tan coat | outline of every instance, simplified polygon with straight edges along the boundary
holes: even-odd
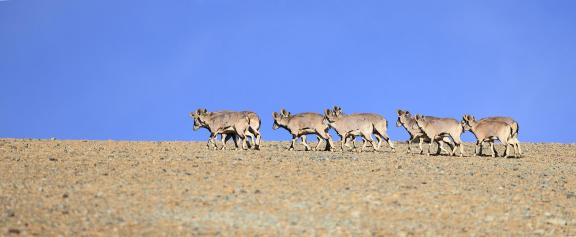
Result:
[[[423,154],[423,142],[431,143],[432,141],[424,132],[421,128],[416,125],[416,120],[409,111],[397,110],[397,114],[398,116],[396,124],[397,127],[404,127],[410,136],[407,142],[408,144],[408,148],[407,152],[411,154],[411,145],[413,141],[417,140],[419,143],[420,154]],[[451,141],[448,136],[440,136],[433,141],[438,142],[438,149],[436,154],[440,154],[440,151],[443,150],[448,153],[451,153],[453,146]],[[443,146],[444,143],[448,144],[451,150],[446,150]]]
[[[370,142],[375,150],[379,150],[382,140],[385,140],[389,145],[393,151],[395,150],[394,146],[387,133],[387,126],[388,124],[385,118],[377,114],[369,113],[360,113],[345,115],[340,107],[335,106],[333,110],[325,109],[324,120],[330,127],[334,129],[341,138],[341,149],[344,150],[344,146],[346,142],[346,138],[352,136],[360,136],[364,139],[362,148],[358,151],[363,151],[366,146],[367,142]],[[378,145],[375,144],[372,138],[373,133],[378,141]]]
[[[454,142],[456,147],[451,151],[451,155],[455,155],[456,148],[460,148],[460,156],[465,156],[464,151],[461,139],[461,135],[463,131],[462,125],[455,119],[451,118],[441,118],[429,116],[415,115],[416,123],[417,127],[421,128],[427,137],[434,140],[442,136],[450,136]],[[430,143],[427,155],[429,155],[433,143]]]
[[[519,153],[518,140],[513,136],[517,131],[512,124],[503,121],[495,120],[484,120],[476,121],[473,117],[469,116],[464,116],[462,123],[463,126],[466,131],[471,131],[475,136],[477,140],[476,145],[477,149],[481,143],[487,141],[491,142],[492,154],[493,158],[497,155],[493,145],[493,141],[497,139],[503,144],[507,147],[503,156],[509,157],[509,146],[513,146],[516,155],[521,154]]]
[[[324,139],[327,144],[325,150],[333,150],[333,145],[331,137],[328,132],[329,126],[323,123],[323,117],[321,114],[310,112],[301,113],[293,115],[282,108],[281,113],[273,112],[272,116],[274,120],[273,129],[284,128],[292,135],[292,142],[288,150],[293,150],[296,140],[301,137],[302,139],[302,143],[305,147],[305,150],[310,150],[310,146],[306,142],[306,135],[311,134],[317,135],[318,143],[313,150],[318,150],[318,149]]]
[[[213,143],[215,150],[216,148],[215,139],[218,134],[222,134],[222,140],[223,146],[221,149],[225,148],[225,134],[237,136],[242,140],[242,149],[245,149],[246,136],[256,136],[255,149],[259,149],[260,137],[259,129],[260,125],[260,119],[255,113],[246,111],[242,112],[229,111],[209,112],[205,109],[199,109],[194,112],[190,112],[190,116],[194,119],[194,130],[198,130],[200,128],[206,128],[211,134],[207,145],[209,149]]]

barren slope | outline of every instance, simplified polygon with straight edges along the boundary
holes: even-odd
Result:
[[[105,141],[51,141],[0,139],[0,235],[65,235],[70,236],[109,235],[255,235],[322,235],[349,234],[358,235],[481,235],[485,236],[502,235],[522,236],[537,235],[576,235],[576,146],[559,144],[523,144],[526,155],[519,159],[406,155],[406,144],[399,144],[396,154],[386,148],[376,153],[284,151],[288,143],[265,142],[261,151],[207,151],[204,142],[127,142]],[[465,143],[467,154],[471,153],[473,145]]]

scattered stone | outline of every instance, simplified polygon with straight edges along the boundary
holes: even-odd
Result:
[[[47,158],[50,160],[48,161],[58,161],[58,159],[51,157]]]
[[[9,217],[15,217],[15,212],[13,210],[9,209],[6,211],[6,216]]]
[[[69,197],[70,196],[66,193],[65,193],[61,196],[65,199]]]
[[[546,222],[546,223],[551,224],[558,225],[562,226],[567,225],[567,221],[563,219],[557,218],[551,218],[553,219],[548,219]]]
[[[486,216],[484,220],[487,222],[491,222],[494,221],[495,217],[494,219],[494,216],[489,215],[487,216]]]
[[[18,229],[12,228],[11,227],[8,231],[9,234],[19,234],[22,232]]]

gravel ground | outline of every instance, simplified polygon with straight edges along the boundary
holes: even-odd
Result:
[[[283,236],[288,235],[465,236],[576,236],[576,145],[543,143],[522,145],[526,156],[518,158],[426,156],[406,153],[407,144],[397,144],[397,152],[392,153],[387,147],[377,152],[312,152],[284,150],[289,146],[287,142],[264,142],[261,151],[207,150],[204,142],[149,142],[29,140],[0,139],[0,236],[32,235],[45,236],[109,236],[245,235]],[[473,144],[465,144],[467,153],[471,155]]]

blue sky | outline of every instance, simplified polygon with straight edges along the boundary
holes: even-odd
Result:
[[[373,112],[381,114],[391,121],[389,133],[393,140],[406,140],[406,131],[394,126],[395,110],[400,108],[427,115],[459,118],[467,112],[478,117],[492,115],[513,116],[520,124],[520,141],[576,143],[576,126],[570,121],[575,117],[576,43],[576,1],[557,1],[445,1],[222,1],[196,0],[153,1],[0,0],[0,137],[33,138],[145,140],[206,140],[208,133],[204,131],[193,132],[188,112],[202,106],[210,110],[253,110],[263,118],[263,140],[289,140],[289,134],[282,130],[273,131],[271,113],[285,108],[292,112],[321,112],[325,108],[338,104],[347,112]],[[471,141],[472,135],[466,134],[463,139]]]

